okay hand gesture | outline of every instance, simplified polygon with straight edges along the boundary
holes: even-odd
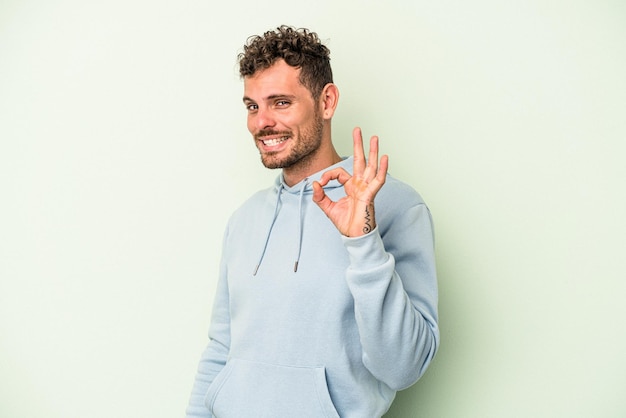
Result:
[[[374,198],[385,182],[388,166],[388,157],[384,154],[380,159],[380,166],[378,162],[378,137],[374,136],[370,138],[369,153],[369,159],[365,160],[361,129],[357,127],[353,131],[354,153],[354,163],[352,176],[343,168],[332,169],[322,174],[321,181],[313,183],[313,200],[336,226],[340,233],[348,237],[354,237],[366,234],[376,227],[374,208]],[[330,180],[338,180],[344,187],[346,196],[336,202],[331,200],[324,192],[323,188]]]

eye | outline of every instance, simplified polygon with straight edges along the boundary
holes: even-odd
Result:
[[[276,103],[276,107],[285,107],[289,106],[290,102],[286,100],[278,100]]]
[[[249,112],[253,112],[257,110],[258,110],[258,105],[257,105],[253,103],[249,103],[245,106],[248,111]]]

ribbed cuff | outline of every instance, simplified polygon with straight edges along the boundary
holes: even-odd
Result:
[[[374,268],[384,264],[388,261],[389,256],[385,250],[384,245],[377,226],[367,234],[357,237],[342,237],[343,242],[348,252],[352,270],[365,270]]]

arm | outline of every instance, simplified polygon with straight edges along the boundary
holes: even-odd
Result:
[[[228,288],[224,260],[222,260],[219,279],[214,300],[209,336],[209,342],[201,356],[190,398],[186,413],[186,418],[211,418],[212,415],[204,403],[204,399],[211,383],[224,366],[228,357],[230,342],[230,321]]]
[[[343,238],[351,261],[346,274],[346,279],[354,299],[356,318],[363,352],[362,357],[364,364],[373,375],[396,391],[414,384],[424,373],[434,357],[439,344],[437,305],[437,287],[431,222],[428,210],[424,204],[419,204],[395,216],[382,237],[379,227],[371,233],[357,238]]]
[[[379,227],[374,216],[374,199],[384,184],[387,170],[387,159],[384,155],[378,168],[378,139],[374,136],[370,142],[369,162],[365,163],[360,130],[354,129],[354,176],[341,169],[329,171],[322,176],[320,184],[314,185],[314,200],[331,220],[342,234],[351,262],[346,274],[346,280],[354,298],[356,319],[363,351],[362,358],[365,365],[372,374],[392,388],[398,390],[410,386],[424,373],[434,356],[439,342],[439,333],[437,325],[437,292],[432,225],[429,211],[413,191],[382,200],[381,204],[386,205],[384,231]],[[344,186],[346,196],[335,203],[324,194],[322,186],[331,179],[338,179]]]

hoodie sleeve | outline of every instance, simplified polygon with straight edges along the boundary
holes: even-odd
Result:
[[[230,329],[229,296],[225,263],[222,258],[219,279],[214,300],[209,335],[209,342],[201,356],[186,413],[186,418],[209,418],[213,417],[203,400],[213,380],[225,365],[228,357],[230,344]]]
[[[396,210],[386,213],[386,219],[379,220],[379,213],[377,208],[377,227],[367,235],[354,238],[342,237],[351,261],[346,274],[347,282],[354,299],[356,317],[362,348],[362,362],[374,376],[394,390],[401,390],[415,383],[424,373],[434,357],[439,344],[438,316],[437,311],[438,295],[435,265],[433,228],[430,213],[425,204],[417,203],[406,209]]]

